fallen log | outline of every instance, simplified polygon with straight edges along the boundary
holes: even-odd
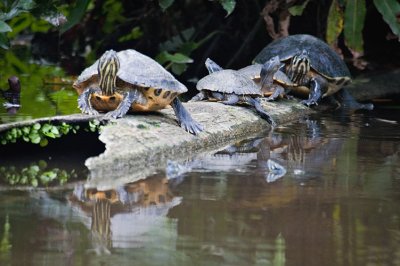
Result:
[[[103,128],[99,138],[105,145],[106,149],[104,153],[96,157],[88,158],[85,163],[90,171],[90,177],[86,185],[88,187],[95,187],[99,189],[109,189],[144,178],[161,169],[165,169],[168,160],[181,161],[215,151],[235,141],[259,135],[270,130],[270,126],[264,119],[260,118],[254,110],[239,106],[228,106],[220,103],[204,102],[184,103],[194,118],[204,126],[205,130],[197,136],[191,135],[178,126],[172,109],[163,110],[156,114],[128,115],[123,119],[119,119]],[[264,103],[264,108],[268,111],[278,124],[284,123],[298,118],[313,111],[295,101],[280,101],[271,103]]]

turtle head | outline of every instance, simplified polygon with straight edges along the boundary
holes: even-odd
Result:
[[[209,58],[207,58],[205,62],[205,65],[209,73],[210,74],[214,72],[215,72],[223,70],[224,69],[215,62]]]
[[[299,84],[303,84],[305,80],[307,74],[310,70],[310,60],[309,55],[307,50],[303,49],[302,51],[292,57],[289,67],[288,71],[288,75],[292,82]]]
[[[108,50],[100,57],[98,65],[99,83],[100,88],[104,96],[105,95],[111,95],[115,93],[116,83],[117,77],[117,73],[120,67],[120,63],[117,54],[114,50]]]
[[[267,86],[270,87],[273,83],[274,74],[278,71],[281,65],[280,59],[279,56],[274,56],[263,64],[260,73],[261,85],[263,89]]]

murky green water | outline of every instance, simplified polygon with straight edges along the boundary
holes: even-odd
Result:
[[[75,169],[76,175],[63,189],[35,190],[10,190],[3,186],[0,192],[0,265],[400,265],[400,137],[399,116],[392,110],[387,111],[378,109],[372,113],[347,116],[315,116],[280,127],[268,136],[234,145],[200,161],[190,162],[191,170],[173,179],[167,179],[165,173],[160,173],[143,181],[125,185],[110,191],[99,191],[85,188],[85,173],[76,169],[83,168],[78,162],[68,166]],[[281,177],[271,175],[267,166],[268,158],[286,168],[286,174]],[[47,170],[40,168],[39,175]]]
[[[46,62],[32,61],[30,52],[21,49],[21,51],[15,50],[2,51],[2,60],[0,60],[0,124],[42,117],[46,117],[76,113],[81,113],[77,106],[77,94],[72,87],[73,79],[67,77],[61,68],[52,64],[47,64]],[[3,105],[11,101],[1,96],[9,89],[7,79],[13,76],[18,76],[21,85],[20,100],[20,107],[13,107],[9,108]]]

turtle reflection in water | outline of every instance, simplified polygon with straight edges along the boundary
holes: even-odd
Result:
[[[343,60],[340,57],[330,46],[321,40],[313,36],[304,34],[298,34],[276,40],[269,44],[258,54],[254,60],[255,63],[263,64],[275,56],[279,56],[280,60],[284,65],[284,69],[290,80],[300,86],[293,87],[293,92],[297,92],[301,90],[300,94],[304,93],[304,88],[308,88],[308,99],[302,102],[308,106],[317,104],[321,98],[334,95],[343,87],[351,82],[351,77],[350,72]],[[344,99],[351,109],[371,109],[374,107],[369,104],[365,105],[357,103],[349,94],[346,94],[346,99]],[[263,79],[263,74],[260,78]]]
[[[124,116],[130,109],[134,111],[154,111],[162,109],[169,105],[173,108],[181,127],[190,133],[197,134],[203,130],[202,126],[192,118],[190,114],[184,107],[177,96],[187,91],[186,87],[178,81],[167,71],[159,64],[152,59],[132,49],[118,52],[111,50],[105,52],[94,64],[83,71],[73,85],[80,95],[78,99],[78,106],[82,112],[92,115],[96,115],[100,112],[106,112],[106,118],[118,118]]]

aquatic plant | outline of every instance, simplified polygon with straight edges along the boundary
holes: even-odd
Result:
[[[40,160],[40,161],[31,163],[30,165],[22,168],[19,168],[15,166],[0,166],[0,176],[2,177],[1,182],[10,185],[17,185],[37,187],[39,186],[62,185],[69,181],[69,180],[78,178],[78,175],[74,169],[69,171],[63,169],[57,168],[50,168],[45,160]]]
[[[68,134],[70,131],[74,133],[79,129],[79,125],[70,125],[64,122],[59,125],[53,125],[49,123],[39,124],[41,123],[36,123],[30,126],[19,127],[21,128],[16,127],[8,130],[0,135],[0,142],[3,146],[9,143],[15,143],[19,139],[35,144],[39,144],[43,147],[48,145],[48,138],[59,138],[64,135]]]
[[[36,123],[30,126],[15,127],[4,132],[0,135],[0,144],[5,145],[11,143],[15,143],[21,139],[26,142],[29,142],[33,144],[38,144],[43,147],[47,146],[50,139],[54,139],[59,138],[70,133],[76,133],[82,126],[75,124],[70,124],[63,122],[59,124],[43,123],[44,124]],[[83,130],[93,132],[97,132],[101,130],[104,126],[97,120],[91,120],[88,124]]]

